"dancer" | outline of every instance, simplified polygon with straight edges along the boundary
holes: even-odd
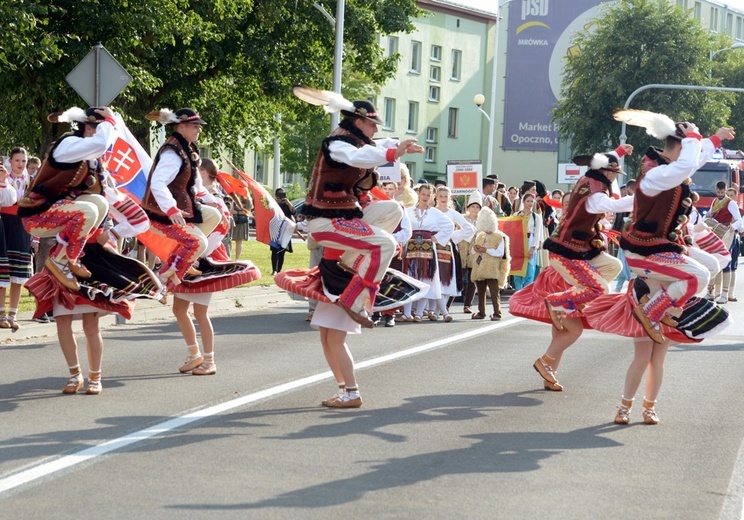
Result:
[[[450,207],[451,191],[447,186],[439,186],[436,191],[436,208],[454,223],[455,230],[446,245],[437,244],[437,258],[439,277],[442,287],[441,296],[438,300],[430,301],[430,307],[429,320],[436,321],[441,313],[445,322],[452,322],[452,317],[449,313],[449,306],[450,300],[457,296],[462,288],[462,270],[457,244],[463,242],[470,243],[475,233],[475,227],[459,212]]]
[[[555,233],[544,242],[543,247],[549,251],[549,267],[542,271],[533,285],[513,295],[510,301],[511,313],[540,320],[544,314],[538,307],[544,306],[548,318],[553,325],[551,341],[545,353],[533,363],[533,368],[542,376],[544,388],[551,391],[561,391],[565,388],[558,382],[557,371],[565,350],[575,343],[582,334],[584,329],[582,312],[586,305],[601,295],[609,292],[609,284],[621,270],[621,263],[606,252],[605,241],[598,226],[605,213],[632,209],[632,198],[612,199],[612,185],[620,171],[619,158],[632,152],[632,145],[621,145],[612,152],[578,156],[573,159],[576,164],[590,168],[579,180],[572,191],[568,205]],[[537,300],[544,294],[541,302]]]
[[[633,309],[633,316],[639,321],[650,338],[659,344],[666,343],[658,325],[670,309],[679,309],[700,290],[707,287],[710,274],[704,265],[685,254],[685,246],[677,242],[687,221],[685,213],[692,204],[691,191],[688,179],[706,162],[723,141],[733,139],[735,134],[732,128],[721,128],[710,139],[703,139],[695,125],[689,122],[675,123],[669,118],[660,114],[646,113],[657,117],[643,119],[642,124],[652,136],[665,140],[664,150],[649,148],[641,162],[641,174],[637,180],[632,220],[622,233],[620,243],[631,271],[637,275],[656,280],[661,284],[645,303],[641,302]],[[617,110],[614,118],[638,125],[637,110]]]
[[[378,117],[375,107],[367,101],[350,102],[337,96],[331,110],[339,109],[344,117],[338,127],[323,141],[314,166],[303,210],[308,221],[308,232],[320,246],[346,250],[339,262],[355,274],[353,280],[337,301],[351,318],[367,328],[375,326],[371,316],[371,307],[386,269],[395,253],[396,244],[391,234],[401,220],[402,209],[398,201],[380,200],[361,206],[358,193],[368,191],[377,184],[374,167],[396,160],[408,153],[423,153],[423,148],[413,139],[398,141],[388,139],[376,144],[372,139],[382,121]]]
[[[473,283],[471,273],[472,268],[471,261],[472,257],[471,252],[471,246],[470,242],[463,241],[458,244],[458,249],[460,253],[463,273],[462,279],[463,291],[463,313],[468,314],[472,313],[471,307],[476,291],[476,285]],[[464,217],[468,223],[475,226],[483,203],[481,193],[475,189],[469,196]]]
[[[437,257],[438,253],[438,246],[447,246],[455,231],[453,221],[440,211],[430,206],[432,195],[432,186],[428,184],[420,184],[418,191],[418,200],[416,206],[407,209],[409,219],[411,223],[412,236],[406,245],[404,257],[403,272],[408,275],[427,284],[429,288],[425,298],[419,301],[413,313],[411,304],[404,306],[403,321],[421,322],[424,311],[427,305],[427,300],[439,300],[442,296],[442,284],[440,280]]]
[[[45,161],[19,201],[18,216],[23,217],[23,225],[30,234],[39,238],[56,237],[57,244],[50,254],[45,264],[46,269],[66,287],[75,292],[80,288],[76,277],[84,279],[90,276],[90,272],[78,263],[90,233],[97,229],[108,212],[108,203],[102,194],[104,170],[100,159],[115,139],[115,124],[113,111],[107,107],[83,109],[74,107],[62,113],[51,114],[48,118],[51,122],[65,122],[77,124],[77,128],[72,132],[65,134],[52,145]]]
[[[151,221],[150,231],[174,245],[167,258],[162,258],[163,265],[159,273],[160,278],[177,286],[187,273],[194,275],[200,274],[194,264],[207,248],[207,237],[221,221],[222,217],[219,211],[198,201],[195,194],[203,191],[201,179],[198,170],[200,159],[196,143],[205,123],[195,111],[189,108],[183,108],[175,112],[165,109],[148,113],[147,119],[165,124],[174,129],[156,154],[147,183],[142,205]],[[207,197],[203,202],[214,202],[213,198]]]

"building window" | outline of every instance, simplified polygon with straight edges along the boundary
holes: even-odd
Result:
[[[395,99],[391,98],[384,98],[384,123],[383,128],[391,131],[394,127],[395,113]]]
[[[388,47],[387,45],[388,56],[392,56],[398,53],[398,49],[399,41],[397,36],[389,36],[388,39]]]
[[[406,162],[405,164],[407,167],[409,171],[409,178],[411,181],[415,179],[416,167],[416,163],[410,162]]]
[[[438,45],[432,45],[431,48],[431,60],[434,61],[439,62],[441,61],[442,51],[442,47]]]
[[[744,39],[744,25],[742,17],[738,16],[737,15],[736,22],[736,36],[735,36],[737,40],[741,40]]]
[[[696,1],[694,5],[694,9],[693,14],[694,19],[700,20],[701,18],[701,11],[702,7],[701,6],[701,2]]]
[[[456,138],[458,133],[458,123],[459,109],[455,108],[449,108],[448,135],[449,138]]]
[[[411,41],[411,51],[410,72],[415,73],[421,73],[421,49],[422,45],[421,42],[415,41]]]
[[[440,82],[441,80],[441,67],[432,65],[430,68],[430,81],[435,82]]]
[[[453,50],[451,58],[452,58],[452,64],[451,79],[456,80],[461,80],[461,71],[462,51],[458,50]]]
[[[718,31],[719,22],[718,21],[719,11],[716,7],[711,7],[710,26],[710,30],[714,32]]]
[[[437,143],[438,131],[438,129],[434,127],[428,127],[426,131],[426,142],[429,143]]]
[[[733,14],[729,13],[726,18],[726,25],[725,30],[726,32],[729,36],[733,36]]]
[[[407,133],[417,133],[418,129],[418,118],[419,106],[418,102],[409,102],[408,109],[408,116]]]
[[[431,163],[436,162],[436,147],[431,146],[427,146],[425,150],[425,162],[427,162]]]
[[[433,102],[439,102],[440,100],[440,87],[438,86],[433,86],[433,85],[429,87],[429,96],[428,101]]]

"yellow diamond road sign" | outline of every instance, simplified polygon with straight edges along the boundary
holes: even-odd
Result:
[[[89,106],[105,106],[112,102],[133,79],[118,62],[102,45],[98,43],[78,64],[66,77],[67,81]]]

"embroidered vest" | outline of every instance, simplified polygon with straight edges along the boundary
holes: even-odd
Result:
[[[92,165],[88,160],[72,163],[63,163],[55,160],[53,156],[55,150],[63,140],[73,136],[72,132],[63,136],[52,146],[46,159],[18,202],[19,209],[17,214],[21,217],[28,217],[37,215],[47,210],[57,201],[67,198],[73,199],[82,193],[103,194],[103,189],[102,185],[104,172],[100,161],[94,161]]]
[[[682,242],[684,225],[688,219],[686,214],[692,205],[691,192],[688,179],[685,183],[653,196],[643,193],[640,180],[636,187],[632,220],[622,233],[619,245],[624,249],[640,255],[647,256],[657,253],[667,252],[684,253],[686,249]],[[646,168],[651,169],[654,163],[648,159],[649,149],[642,163],[643,172],[641,178],[646,173]],[[667,164],[665,158],[657,154],[653,157],[657,164]]]
[[[728,208],[729,203],[731,199],[728,196],[724,197],[722,207],[716,209],[716,204],[714,204],[712,209],[707,215],[708,218],[713,218],[718,222],[725,225],[729,225],[735,220]]]
[[[303,213],[310,217],[337,218],[362,218],[363,214],[355,188],[359,184],[370,184],[375,179],[376,175],[373,170],[358,168],[334,161],[330,156],[329,144],[334,141],[344,141],[360,149],[365,144],[362,139],[340,125],[330,136],[324,139],[314,165],[310,184],[303,209]]]
[[[595,214],[587,212],[586,205],[589,197],[593,194],[603,192],[609,195],[611,190],[608,180],[600,173],[589,170],[586,175],[581,177],[572,191],[567,210],[563,218],[551,237],[545,240],[543,248],[566,258],[586,260],[594,258],[606,249],[597,224],[604,214]]]
[[[182,211],[186,221],[192,223],[202,223],[200,204],[195,197],[194,190],[195,180],[198,173],[199,156],[197,146],[189,143],[179,134],[175,131],[165,142],[157,153],[147,182],[146,191],[142,201],[142,207],[152,220],[163,223],[170,223],[170,218],[159,206],[151,190],[152,175],[158,164],[163,153],[167,150],[173,150],[181,159],[181,166],[175,178],[167,187],[176,202],[177,208]]]

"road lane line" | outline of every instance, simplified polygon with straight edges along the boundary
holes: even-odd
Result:
[[[334,377],[331,371],[321,373],[295,380],[170,419],[152,426],[129,434],[38,465],[28,469],[0,476],[0,495],[15,488],[49,476],[55,473],[148,439],[186,426],[196,421],[213,416],[265,399]],[[367,368],[410,356],[485,334],[524,321],[524,318],[514,318],[447,337],[422,345],[354,364],[357,369]]]

